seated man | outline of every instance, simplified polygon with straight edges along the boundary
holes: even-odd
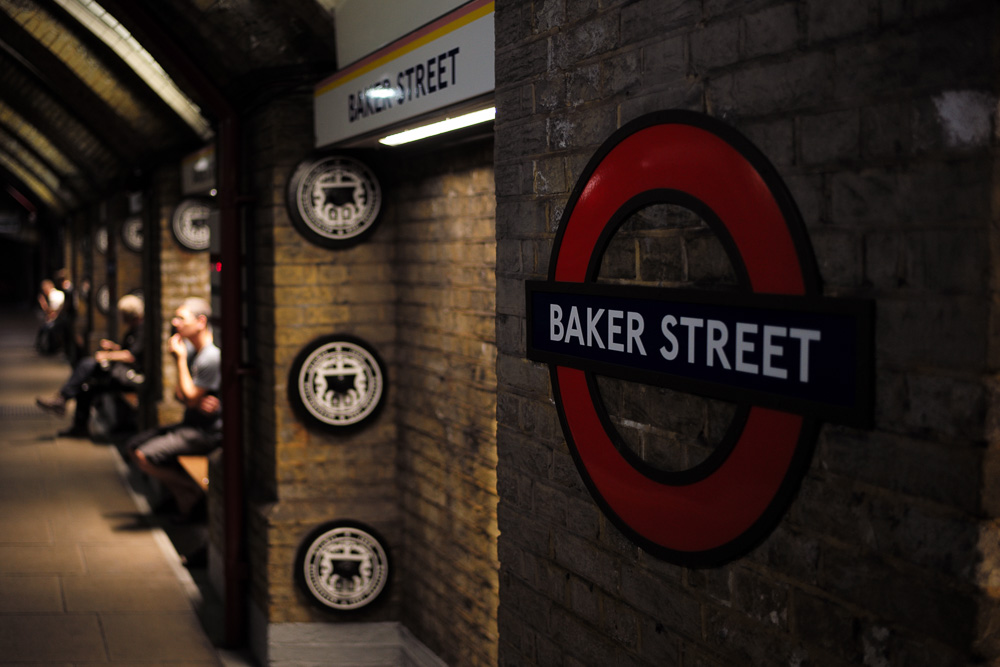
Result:
[[[75,399],[76,403],[72,426],[58,434],[64,437],[89,437],[88,426],[89,413],[94,395],[99,391],[131,390],[135,388],[135,376],[142,373],[144,302],[136,295],[125,295],[118,301],[118,310],[127,329],[121,345],[105,338],[100,341],[101,349],[92,356],[84,358],[77,363],[70,377],[57,394],[51,397],[38,397],[35,402],[44,409],[60,414],[65,414],[67,400]]]
[[[176,398],[186,406],[181,423],[147,430],[133,437],[126,445],[126,450],[140,469],[163,483],[176,502],[179,521],[191,520],[204,506],[204,493],[199,485],[186,474],[177,461],[177,457],[183,455],[206,455],[221,445],[222,433],[221,405],[216,395],[221,386],[221,352],[214,342],[210,323],[211,309],[207,301],[193,297],[184,300],[171,321],[177,332],[168,340],[177,370]]]

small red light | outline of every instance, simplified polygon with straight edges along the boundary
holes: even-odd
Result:
[[[216,272],[221,272],[222,270],[222,263],[220,262],[216,262],[214,267]]]

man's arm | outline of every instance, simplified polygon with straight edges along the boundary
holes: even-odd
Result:
[[[117,350],[103,350],[95,352],[94,357],[96,361],[101,362],[105,361],[110,362],[121,362],[129,364],[135,363],[135,358],[131,351],[126,349],[121,349]]]
[[[178,334],[174,334],[170,340],[170,349],[176,360],[178,381],[175,394],[179,401],[192,408],[198,407],[202,399],[207,393],[206,389],[195,385],[187,363],[187,348],[183,338]]]

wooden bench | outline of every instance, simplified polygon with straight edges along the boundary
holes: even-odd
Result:
[[[177,456],[177,461],[187,473],[203,490],[207,492],[209,483],[209,462],[207,456],[189,455]]]

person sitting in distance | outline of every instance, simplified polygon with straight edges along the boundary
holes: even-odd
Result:
[[[58,433],[61,437],[89,438],[88,419],[93,397],[99,391],[134,389],[136,385],[136,376],[143,373],[142,365],[144,342],[143,330],[144,314],[144,302],[139,296],[125,295],[118,302],[118,311],[127,329],[121,344],[103,338],[99,344],[101,349],[77,363],[70,377],[54,396],[36,398],[36,403],[44,409],[60,415],[65,414],[67,401],[75,398],[75,405],[72,427]]]
[[[36,349],[41,353],[47,355],[54,354],[59,348],[61,343],[55,321],[63,304],[65,297],[65,293],[56,288],[54,281],[49,279],[43,279],[40,284],[40,292],[38,296],[38,302],[41,309],[41,323],[38,330],[35,343]]]
[[[40,293],[38,297],[39,304],[42,310],[45,322],[52,322],[56,317],[65,299],[65,293],[56,288],[54,281],[49,279],[43,279],[40,285]]]

